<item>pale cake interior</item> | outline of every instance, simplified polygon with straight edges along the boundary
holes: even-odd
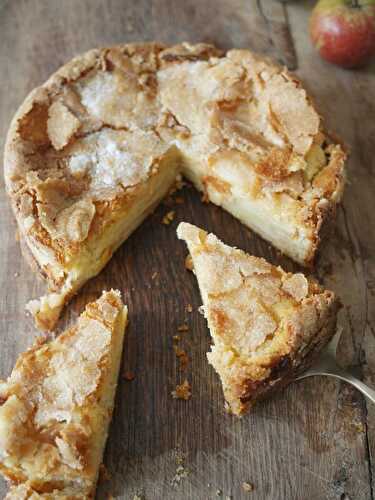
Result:
[[[112,413],[121,358],[123,340],[127,319],[127,308],[123,305],[119,291],[106,292],[95,302],[88,304],[75,325],[56,339],[38,344],[20,356],[10,377],[0,385],[0,470],[6,478],[19,485],[10,491],[8,498],[30,498],[35,493],[47,498],[93,499]]]
[[[305,369],[335,332],[336,316],[338,305],[333,293],[322,289],[316,282],[309,280],[301,273],[294,274],[285,272],[279,267],[272,266],[263,259],[257,258],[224,244],[215,236],[187,223],[181,223],[178,227],[178,237],[187,243],[203,301],[203,307],[213,341],[212,350],[206,355],[220,377],[228,407],[234,414],[240,415],[247,411],[256,400],[264,396],[274,387],[287,384],[300,370]]]
[[[206,199],[223,207],[296,261],[308,266],[312,261],[320,240],[322,224],[333,211],[343,191],[345,152],[324,132],[320,116],[299,81],[285,70],[245,50],[232,50],[225,55],[213,46],[183,44],[169,48],[153,43],[129,45],[90,51],[62,67],[43,85],[29,95],[14,118],[7,139],[5,155],[5,178],[21,233],[49,287],[48,295],[30,303],[29,308],[41,328],[52,329],[63,306],[85,281],[102,269],[115,250],[164,196],[180,171],[206,194]]]

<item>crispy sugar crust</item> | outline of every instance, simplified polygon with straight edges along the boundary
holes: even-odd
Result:
[[[114,403],[114,393],[117,381],[127,310],[118,291],[104,292],[96,302],[89,303],[75,325],[54,340],[42,340],[20,356],[7,382],[0,382],[0,472],[16,485],[10,491],[7,498],[61,498],[72,499],[93,498],[99,469]]]
[[[268,395],[272,390],[287,385],[299,373],[307,369],[334,334],[339,303],[332,291],[324,290],[319,284],[300,273],[292,274],[270,264],[263,259],[254,257],[222,243],[217,237],[187,223],[180,223],[177,230],[178,237],[187,243],[203,301],[203,308],[214,343],[208,355],[208,359],[220,376],[223,385],[224,395],[229,408],[234,414],[242,415],[258,400]]]
[[[182,44],[172,47],[152,43],[122,45],[110,48],[95,49],[75,58],[53,74],[45,84],[32,91],[18,110],[10,126],[5,148],[4,169],[7,189],[21,233],[48,284],[49,292],[60,293],[68,279],[69,271],[85,249],[91,247],[144,196],[144,187],[169,167],[165,162],[172,150],[180,160],[184,175],[194,174],[193,162],[203,162],[196,187],[204,190],[208,199],[220,204],[228,198],[247,197],[265,200],[275,213],[285,212],[285,220],[290,220],[296,236],[303,228],[309,241],[308,249],[302,257],[291,256],[308,266],[312,261],[319,243],[321,226],[333,213],[343,191],[345,153],[342,146],[334,143],[323,129],[320,116],[297,78],[268,60],[245,50],[231,50],[225,54],[213,46]],[[52,329],[61,308],[61,303],[50,318],[44,319],[44,327]],[[34,304],[30,309],[43,327],[42,306]],[[102,268],[111,256],[114,248],[102,256]],[[76,290],[71,288],[60,301],[66,302]]]

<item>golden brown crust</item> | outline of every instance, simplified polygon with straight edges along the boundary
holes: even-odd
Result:
[[[147,183],[160,174],[160,166],[173,149],[187,175],[195,175],[198,187],[205,190],[207,199],[227,207],[241,199],[263,203],[275,214],[290,222],[288,238],[293,248],[288,255],[306,265],[312,261],[320,239],[320,226],[339,200],[343,190],[345,153],[323,131],[320,117],[298,79],[268,60],[245,50],[232,50],[225,54],[211,45],[185,43],[171,47],[156,43],[119,45],[109,48],[95,49],[75,58],[58,70],[41,86],[30,93],[13,118],[6,142],[4,168],[7,189],[22,235],[48,282],[49,290],[65,295],[50,316],[35,304],[30,307],[40,324],[52,327],[61,309],[73,292],[68,292],[71,268],[110,227],[140,199]],[[292,239],[301,232],[306,248],[298,253],[298,242]],[[287,244],[279,247],[288,252]],[[108,259],[114,249],[108,248]]]
[[[191,62],[200,61],[206,61],[213,57],[220,57],[224,55],[224,52],[210,44],[201,43],[193,44],[183,42],[183,43],[169,47],[164,47],[162,51],[160,52],[159,57],[162,67],[168,66],[171,63]]]
[[[26,352],[19,356],[11,375],[6,382],[0,384],[0,471],[9,479],[23,485],[10,491],[9,498],[39,498],[38,493],[44,498],[91,498],[94,492],[113,405],[126,318],[126,309],[121,300],[119,292],[111,291],[104,293],[97,301],[87,305],[77,324],[65,332],[56,340],[38,342]]]
[[[207,357],[221,377],[225,398],[232,412],[241,415],[255,402],[269,393],[273,388],[286,385],[301,371],[307,368],[335,331],[338,302],[334,295],[300,273],[286,273],[280,268],[224,244],[213,235],[187,223],[181,223],[177,228],[178,237],[186,241],[192,260],[202,297],[205,315],[214,343]]]
[[[297,376],[307,370],[314,362],[325,345],[330,341],[336,330],[337,313],[340,305],[331,292],[324,292],[323,302],[312,299],[309,305],[320,313],[319,322],[309,340],[299,346],[291,345],[275,355],[265,365],[244,366],[243,361],[235,361],[231,368],[231,373],[226,379],[224,394],[229,410],[238,415],[244,415],[257,402],[269,396],[275,391],[279,390],[295,380]],[[290,335],[295,337],[295,332],[291,328]],[[216,366],[213,360],[212,365]]]
[[[12,486],[9,491],[4,500],[40,500],[38,499],[51,500],[57,499],[64,500],[81,500],[83,499],[82,495],[68,494],[64,494],[57,490],[55,490],[49,493],[39,493],[33,489],[29,483],[23,483],[23,484]]]

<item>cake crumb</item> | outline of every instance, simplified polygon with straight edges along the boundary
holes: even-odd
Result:
[[[179,341],[181,337],[178,335],[174,335],[173,337],[173,341],[178,342]]]
[[[179,465],[176,469],[176,473],[174,477],[172,478],[171,483],[172,486],[178,486],[182,479],[188,476],[189,472],[183,465]]]
[[[167,225],[169,225],[173,220],[175,216],[175,211],[172,210],[172,211],[167,212],[162,219],[162,224]]]
[[[189,359],[187,354],[185,350],[175,345],[174,348],[174,349],[176,356],[179,360],[182,369],[186,369],[187,365],[188,365]]]
[[[189,329],[188,325],[185,323],[177,327],[178,332],[187,332]]]
[[[189,400],[191,397],[191,387],[186,378],[185,381],[181,384],[176,386],[175,390],[171,392],[172,397],[175,399]]]
[[[154,279],[158,276],[158,272],[156,271],[152,274],[151,279],[152,280],[156,280]]]
[[[254,490],[254,485],[251,483],[247,482],[243,482],[242,485],[243,490],[246,492],[250,492]]]
[[[190,254],[188,254],[185,260],[185,268],[188,270],[193,271],[193,263],[192,258]]]
[[[20,276],[19,272],[15,272],[14,275],[15,279],[16,278]]]
[[[222,496],[222,490],[218,489],[216,491],[216,496]]]
[[[186,311],[189,313],[191,313],[193,310],[193,308],[191,304],[188,304],[186,307]]]
[[[131,371],[125,371],[123,374],[123,378],[127,381],[133,381],[135,378],[135,373]]]

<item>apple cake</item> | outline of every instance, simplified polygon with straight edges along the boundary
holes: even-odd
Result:
[[[40,329],[52,329],[65,303],[90,278],[103,268],[117,248],[153,209],[173,185],[177,175],[185,175],[205,194],[205,198],[221,206],[297,262],[307,266],[312,262],[320,240],[324,223],[333,213],[343,191],[345,151],[324,129],[320,117],[300,81],[286,70],[247,50],[231,50],[225,53],[210,45],[185,43],[171,47],[151,43],[126,45],[92,50],[72,60],[53,74],[47,82],[30,93],[14,117],[7,137],[4,162],[6,185],[18,224],[23,247],[48,284],[48,293],[27,305]]]
[[[246,412],[256,401],[265,397],[273,390],[286,385],[309,366],[335,333],[339,303],[332,292],[324,289],[314,281],[305,277],[302,273],[288,273],[261,258],[257,258],[223,243],[215,236],[187,223],[181,223],[177,230],[178,237],[186,242],[191,256],[193,269],[198,282],[203,302],[203,309],[213,341],[212,349],[206,356],[220,377],[228,408],[233,414],[240,415]]]
[[[127,320],[127,308],[123,305],[119,291],[106,292],[95,302],[88,304],[75,325],[55,340],[41,341],[20,356],[7,382],[0,381],[0,472],[14,484],[6,499],[46,498],[85,499],[93,498],[112,413],[122,350],[123,338]]]

